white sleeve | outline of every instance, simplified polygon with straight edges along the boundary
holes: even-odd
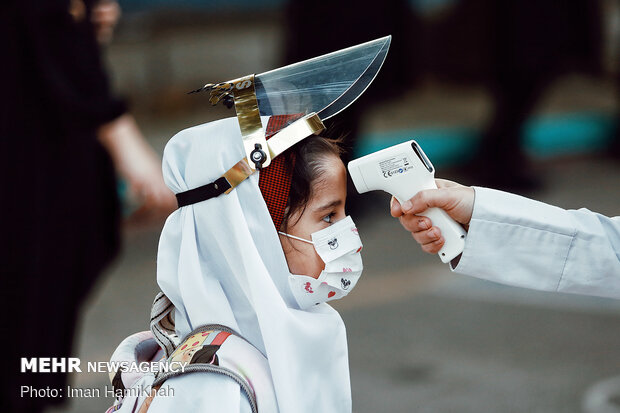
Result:
[[[475,187],[474,209],[463,253],[454,271],[460,273],[505,284],[540,290],[566,292],[620,298],[620,217],[609,218],[586,209],[566,210],[516,195],[486,188]]]
[[[177,377],[173,377],[165,381],[160,390],[163,394],[155,396],[149,409],[149,413],[190,412],[251,413],[251,408],[246,396],[240,386],[233,380],[221,374],[209,373],[189,373]]]

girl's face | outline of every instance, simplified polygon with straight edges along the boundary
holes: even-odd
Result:
[[[311,234],[325,228],[346,217],[345,213],[346,189],[347,178],[345,166],[337,155],[324,155],[323,164],[323,173],[319,179],[311,183],[311,191],[312,195],[307,204],[305,210],[296,211],[288,220],[290,225],[282,231],[291,235],[311,241]],[[289,269],[292,274],[305,275],[317,278],[325,267],[324,263],[317,253],[313,245],[295,239],[280,235],[280,241],[285,254]]]

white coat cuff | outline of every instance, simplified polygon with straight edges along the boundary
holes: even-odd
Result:
[[[454,271],[460,273],[505,284],[542,290],[556,291],[560,285],[564,264],[567,259],[574,233],[570,228],[574,228],[565,210],[513,194],[486,188],[474,187],[475,193],[474,209],[463,253]],[[548,272],[541,273],[540,268],[546,268]]]

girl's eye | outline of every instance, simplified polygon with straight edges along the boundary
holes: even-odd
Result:
[[[333,212],[322,218],[323,221],[328,223],[332,223],[332,219],[335,214],[334,212]]]

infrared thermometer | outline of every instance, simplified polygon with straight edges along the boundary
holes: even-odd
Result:
[[[411,140],[379,151],[351,161],[348,165],[348,169],[356,189],[360,194],[374,190],[382,190],[391,194],[401,203],[411,198],[421,190],[437,188],[434,178],[435,169],[415,140]],[[418,215],[426,216],[431,220],[433,225],[440,229],[445,242],[438,254],[442,261],[446,264],[463,252],[467,232],[443,210],[438,208],[430,208]]]

